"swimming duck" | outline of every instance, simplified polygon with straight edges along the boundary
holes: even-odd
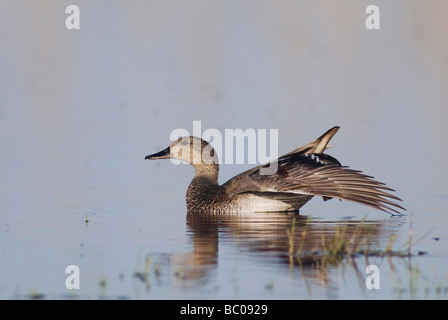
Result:
[[[393,214],[401,214],[399,210],[407,210],[392,200],[402,200],[389,192],[394,190],[357,170],[350,169],[331,156],[323,153],[332,137],[340,129],[336,125],[314,141],[302,147],[292,151],[267,164],[261,165],[246,171],[232,178],[221,186],[218,182],[219,167],[217,155],[212,146],[206,141],[198,137],[189,136],[180,138],[167,148],[159,152],[145,157],[145,159],[180,159],[192,165],[195,170],[195,175],[187,189],[186,198],[187,210],[191,213],[205,213],[222,214],[254,212],[272,212],[297,211],[314,196],[321,196],[325,201],[333,198],[355,202],[365,205]],[[272,174],[262,174],[262,170],[266,170],[274,164],[276,171]]]

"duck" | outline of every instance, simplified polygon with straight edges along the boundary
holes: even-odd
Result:
[[[211,144],[201,138],[193,136],[180,137],[167,148],[159,152],[146,156],[145,160],[172,159],[177,159],[191,164],[195,171],[194,176],[187,189],[186,196],[186,204],[188,213],[196,214],[228,214],[274,212],[296,212],[312,198],[318,196],[325,200],[336,199],[350,201],[386,212],[392,215],[403,215],[402,211],[407,210],[396,202],[403,201],[393,194],[394,190],[361,171],[352,169],[347,166],[343,166],[338,160],[324,152],[329,146],[329,142],[339,129],[339,126],[335,126],[313,141],[282,156],[268,163],[260,165],[239,174],[220,185],[218,181],[219,167],[219,160],[215,151]],[[270,174],[265,174],[269,168],[277,169]]]

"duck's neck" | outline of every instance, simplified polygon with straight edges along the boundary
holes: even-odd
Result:
[[[186,196],[187,207],[189,211],[204,210],[208,208],[222,196],[222,188],[218,182],[218,172],[219,170],[217,165],[202,165],[200,166],[195,166],[195,175],[188,188]]]
[[[193,180],[196,179],[200,178],[202,180],[207,180],[210,182],[209,183],[218,185],[219,164],[202,164],[194,166],[195,170],[195,175]]]

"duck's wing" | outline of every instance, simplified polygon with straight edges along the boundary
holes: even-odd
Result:
[[[304,154],[296,153],[281,157],[277,162],[277,172],[271,175],[260,175],[260,170],[269,166],[268,164],[251,169],[231,179],[222,186],[230,196],[240,193],[249,192],[285,192],[315,196],[322,196],[326,198],[336,198],[355,202],[388,212],[394,212],[400,214],[399,209],[407,210],[392,200],[402,201],[388,192],[395,191],[382,183],[377,181],[372,177],[364,174],[360,171],[350,169],[339,164],[336,159],[324,154]]]
[[[313,153],[318,154],[322,153],[329,147],[328,144],[329,142],[339,129],[341,127],[337,126],[336,126],[328,130],[322,135],[313,141],[301,147],[290,152],[283,156],[288,156],[288,155],[300,153],[301,154],[309,154]]]
[[[340,126],[336,126],[326,131],[323,135],[322,135],[313,141],[284,155],[280,157],[275,161],[271,162],[281,161],[294,155],[316,154],[320,154],[322,162],[325,159],[330,159],[333,164],[340,164],[336,159],[328,155],[324,155],[322,154],[325,149],[328,148],[328,144],[331,139],[336,133],[339,130]],[[269,166],[269,164],[265,164],[248,170],[236,176],[230,180],[225,184],[229,190],[237,190],[242,186],[238,186],[239,182],[244,179],[245,187],[242,188],[251,188],[247,183],[251,185],[251,181],[247,181],[246,177],[256,172],[260,175],[259,168],[265,168]],[[256,187],[254,184],[253,186],[255,189]]]

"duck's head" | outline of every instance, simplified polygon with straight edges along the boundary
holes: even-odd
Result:
[[[149,159],[153,160],[158,159],[178,159],[186,162],[194,166],[196,170],[207,167],[218,167],[218,158],[214,149],[208,142],[200,138],[191,136],[186,136],[180,138],[177,140],[167,148],[157,153],[145,157],[145,159]]]

